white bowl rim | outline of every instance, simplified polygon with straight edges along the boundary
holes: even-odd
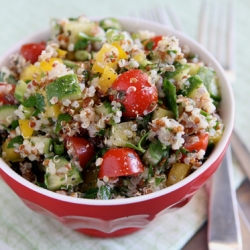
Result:
[[[188,184],[208,169],[210,165],[218,159],[227,146],[233,129],[234,121],[235,107],[233,93],[232,89],[226,78],[223,68],[220,65],[210,52],[209,52],[193,39],[178,31],[168,28],[161,24],[150,21],[137,18],[127,17],[115,16],[121,23],[133,25],[135,24],[147,26],[152,31],[149,27],[154,27],[156,29],[164,30],[167,34],[169,33],[175,35],[180,41],[180,43],[184,44],[188,43],[196,48],[195,51],[199,51],[199,54],[208,59],[219,76],[220,80],[227,92],[227,98],[230,102],[229,112],[232,113],[230,117],[222,137],[216,146],[216,148],[202,166],[190,175],[181,181],[171,186],[156,192],[142,196],[110,200],[96,200],[71,197],[59,194],[37,186],[23,178],[14,171],[0,158],[0,168],[9,176],[24,186],[38,193],[51,198],[69,203],[86,205],[97,206],[109,206],[129,204],[146,201],[160,197],[172,192]],[[49,34],[49,28],[45,28],[23,39],[15,44],[0,57],[0,67],[5,66],[1,63],[8,58],[11,52],[16,51],[25,43],[34,41],[37,36]],[[98,21],[106,17],[88,17],[92,20]]]

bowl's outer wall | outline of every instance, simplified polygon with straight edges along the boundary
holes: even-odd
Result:
[[[93,236],[106,237],[121,236],[127,234],[144,227],[157,216],[175,208],[181,207],[187,203],[198,189],[204,184],[217,169],[225,152],[233,126],[234,108],[233,97],[227,98],[232,95],[229,87],[223,84],[222,89],[223,95],[222,104],[224,112],[222,113],[223,119],[228,126],[225,128],[225,132],[222,139],[217,147],[217,152],[213,153],[211,159],[208,160],[203,167],[179,183],[168,189],[162,195],[156,196],[147,195],[150,198],[145,197],[139,201],[134,202],[132,197],[130,202],[122,202],[110,205],[106,203],[104,205],[89,203],[83,200],[83,202],[73,202],[74,198],[70,202],[59,195],[55,198],[46,194],[46,192],[36,188],[27,187],[27,180],[16,180],[17,176],[13,171],[13,174],[6,170],[6,166],[0,165],[0,175],[4,180],[22,200],[25,204],[33,210],[40,213],[52,216],[71,228]],[[158,34],[170,35],[173,34],[181,38],[182,44],[189,44],[192,51],[196,51],[197,43],[191,42],[182,34],[174,31],[170,31],[161,25],[134,19],[125,18],[120,20],[125,30],[136,31],[139,29],[146,29],[154,31]],[[7,55],[17,51],[23,43],[32,42],[38,42],[45,39],[49,36],[47,29],[16,44],[15,48],[11,48],[0,61],[0,67],[6,65],[8,61]],[[221,70],[215,65],[219,71],[219,77],[225,78]],[[206,58],[206,54],[199,47],[199,52]],[[210,62],[205,60],[206,64]]]
[[[195,193],[210,177],[216,170],[220,164],[225,152],[225,150],[213,165],[204,172],[197,178],[193,180],[184,186],[162,196],[136,203],[106,206],[99,206],[71,203],[49,197],[30,189],[16,181],[0,169],[0,175],[4,180],[29,208],[36,212],[51,216],[57,219],[66,225],[85,234],[100,237],[113,237],[120,236],[131,233],[139,229],[144,227],[158,215],[168,212],[172,209],[178,208],[183,206],[192,198]],[[101,221],[97,226],[93,224],[86,225],[81,223],[81,221],[78,222],[79,226],[72,225],[72,223],[68,224],[67,217],[69,216],[96,219],[100,219]],[[116,222],[120,220],[131,218],[137,220],[137,215],[143,216],[144,220],[140,223],[134,223],[123,225],[116,225]]]

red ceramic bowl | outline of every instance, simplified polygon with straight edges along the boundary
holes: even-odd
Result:
[[[39,187],[27,181],[16,173],[0,158],[0,175],[9,186],[26,205],[33,210],[39,213],[56,218],[68,227],[88,235],[100,237],[109,237],[120,236],[128,234],[145,227],[153,220],[160,215],[176,208],[180,208],[188,202],[196,192],[211,176],[219,166],[227,147],[233,127],[234,119],[234,102],[232,90],[226,78],[222,68],[209,52],[208,52],[196,42],[185,35],[176,31],[169,29],[162,25],[143,20],[128,18],[118,18],[125,30],[134,31],[141,29],[153,31],[157,34],[162,35],[174,35],[179,38],[181,45],[187,44],[192,51],[200,55],[202,60],[207,64],[212,66],[219,76],[222,95],[221,110],[221,116],[225,125],[225,130],[221,139],[212,153],[204,164],[196,171],[178,183],[163,190],[143,196],[125,199],[109,200],[93,200],[69,197],[52,192]],[[28,42],[38,42],[49,37],[49,30],[47,29],[31,36],[16,44],[3,55],[0,60],[0,67],[7,65],[10,55],[18,51],[21,45]]]

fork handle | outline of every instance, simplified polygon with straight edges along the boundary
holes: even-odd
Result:
[[[208,234],[209,250],[234,249],[242,249],[242,241],[240,231],[240,225],[239,218],[237,212],[237,203],[236,194],[233,189],[233,171],[231,151],[230,145],[221,164],[212,178],[212,183],[210,191],[209,210],[209,215]]]

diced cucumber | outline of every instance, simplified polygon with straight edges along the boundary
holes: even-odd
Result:
[[[99,105],[95,106],[95,110],[96,114],[101,115],[106,115],[110,114],[112,110],[111,109],[111,104],[108,102],[104,102]]]
[[[122,30],[121,26],[119,22],[116,18],[108,18],[101,20],[99,24],[101,28],[102,27],[106,32],[109,28],[110,29]]]
[[[79,50],[75,52],[75,60],[78,61],[86,61],[90,59],[91,57],[90,53],[88,51],[84,50]]]
[[[147,150],[144,154],[143,157],[143,161],[144,161],[153,166],[156,166],[160,161],[164,155],[165,152],[164,151],[162,145],[159,141],[155,141],[157,142],[151,142]]]
[[[34,115],[35,109],[34,107],[30,107],[28,108],[23,106],[23,110],[22,110],[24,114],[26,119],[30,118],[32,115],[33,113]]]
[[[190,76],[195,75],[198,73],[198,72],[201,66],[202,66],[201,63],[188,63],[189,67],[190,65],[189,75],[192,75]]]
[[[56,142],[58,141],[53,141],[53,148],[56,155],[60,155],[64,154],[65,150],[64,143]]]
[[[16,86],[15,90],[14,95],[17,100],[22,103],[24,100],[24,95],[27,89],[27,85],[25,81],[21,80],[19,80]]]
[[[192,98],[194,98],[202,94],[202,95],[205,94],[209,96],[209,94],[204,85],[202,81],[198,75],[193,75],[195,76],[191,76],[185,84],[184,90],[183,90],[182,94],[185,96]],[[205,90],[204,91],[200,91],[201,88]]]
[[[78,69],[79,67],[80,66],[76,63],[72,61],[68,60],[65,60],[64,58],[63,63],[64,65],[69,68],[74,69]]]
[[[31,137],[30,141],[32,142],[30,143],[36,144],[40,143],[44,144],[44,146],[42,154],[47,154],[51,152],[53,147],[53,140],[50,138],[49,138],[42,136],[34,136],[32,137]]]
[[[201,79],[203,83],[206,87],[211,97],[212,98],[216,101],[220,101],[221,99],[221,95],[219,87],[218,78],[217,79],[216,74],[214,71],[207,67],[200,67],[200,68],[197,74],[198,74]]]
[[[64,33],[69,39],[69,43],[71,43],[75,44],[79,39],[79,33],[82,32],[89,36],[92,36],[92,32],[91,31],[95,29],[96,24],[93,22],[85,21],[87,22],[78,22],[78,20],[74,20],[67,22],[62,26]]]
[[[176,62],[174,63],[175,69],[176,70],[172,72],[168,71],[165,73],[165,77],[169,79],[173,78],[176,81],[178,81],[182,79],[183,77],[184,76],[188,74],[190,69],[190,65],[186,64],[182,64],[178,62]]]
[[[111,134],[109,140],[109,146],[112,147],[126,147],[126,144],[129,143],[136,144],[135,139],[136,134],[133,130],[133,125],[134,127],[135,123],[131,121],[127,122],[123,122],[118,124],[115,124],[113,127],[112,125]]]
[[[78,80],[77,76],[74,74],[68,74],[70,75],[65,75],[58,78],[53,82],[52,82],[46,86],[46,96],[49,103],[51,106],[51,101],[53,97],[57,97],[59,101],[60,100],[68,99],[71,100],[79,99],[81,96],[81,89]]]
[[[77,185],[82,182],[82,178],[80,173],[78,169],[76,167],[63,157],[57,157],[59,158],[53,157],[55,158],[50,159],[50,163],[45,169],[45,184],[49,190],[55,191],[59,190],[62,188],[68,189],[68,186],[73,186]],[[69,168],[70,165],[70,170]]]
[[[167,116],[169,118],[173,118],[174,116],[172,111],[168,110],[158,106],[153,112],[152,116],[152,120],[159,118],[165,117]]]
[[[17,116],[14,112],[17,110],[18,106],[16,105],[5,105],[1,107],[0,108],[0,130],[2,124],[8,127],[12,122],[12,121],[17,120],[18,117]]]

